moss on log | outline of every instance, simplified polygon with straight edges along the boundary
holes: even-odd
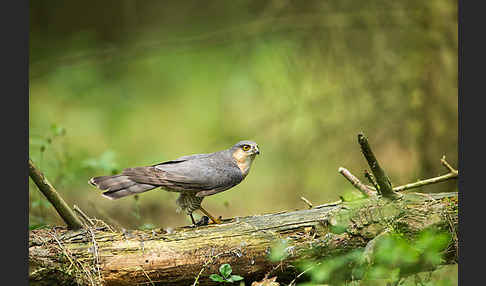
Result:
[[[55,281],[60,285],[78,284],[91,285],[192,285],[197,277],[200,285],[217,285],[207,277],[216,272],[221,264],[228,263],[233,267],[233,273],[244,277],[247,285],[262,278],[268,272],[281,277],[295,278],[296,270],[291,264],[299,259],[323,257],[343,253],[353,249],[364,248],[370,240],[391,227],[411,236],[429,227],[436,227],[456,233],[457,227],[457,193],[423,194],[410,193],[397,200],[391,201],[372,197],[357,201],[318,206],[311,209],[229,219],[218,225],[210,225],[196,228],[188,227],[177,228],[169,233],[161,229],[144,231],[114,232],[103,229],[87,229],[75,231],[57,227],[30,231],[29,245],[30,285],[45,285],[46,281]],[[277,241],[286,241],[285,256],[281,261],[272,262],[269,258],[271,248]],[[447,262],[457,261],[457,244],[452,242]]]

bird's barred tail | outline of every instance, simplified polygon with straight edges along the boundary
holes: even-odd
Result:
[[[157,187],[153,185],[147,184],[138,183],[131,180],[128,176],[124,175],[115,175],[111,176],[103,176],[91,178],[89,181],[89,183],[98,188],[105,191],[102,195],[112,200],[121,198],[130,195],[132,195],[148,191]]]

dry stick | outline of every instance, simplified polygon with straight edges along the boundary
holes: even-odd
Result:
[[[445,160],[445,156],[443,156],[441,160],[441,162],[450,172],[450,173],[436,177],[424,180],[420,180],[416,182],[396,187],[393,188],[393,191],[398,192],[404,191],[410,189],[421,187],[429,184],[433,184],[453,179],[457,179],[458,175],[458,170],[457,170],[450,166],[450,164]],[[371,186],[366,186],[372,190],[376,189]]]
[[[346,169],[342,167],[338,168],[338,172],[342,174],[350,183],[364,195],[367,197],[375,195],[375,192],[373,191],[364,184],[360,182],[360,180],[353,175]]]
[[[416,182],[403,185],[395,187],[393,187],[393,191],[398,192],[400,192],[411,189],[421,187],[426,185],[433,184],[453,179],[457,179],[458,175],[453,173],[449,173],[444,175],[424,180],[420,180]],[[365,186],[373,191],[376,191],[376,188],[372,186],[367,185]]]
[[[87,270],[86,269],[82,263],[73,258],[74,260],[74,262],[71,258],[71,256],[68,251],[63,247],[61,243],[58,239],[55,234],[51,234],[54,238],[58,244],[64,255],[67,257],[71,264],[73,264],[76,268],[76,262],[79,264],[86,275],[89,279],[91,283],[91,285],[95,285],[91,275],[90,274],[91,272]]]
[[[383,197],[392,198],[397,198],[400,196],[393,191],[391,183],[388,177],[384,171],[380,166],[377,160],[372,151],[367,139],[363,133],[358,133],[358,143],[360,144],[362,152],[368,163],[373,174],[380,189],[380,192]]]
[[[152,286],[155,286],[154,282],[152,280],[142,266],[139,266],[142,270],[144,274],[148,279]]]
[[[393,188],[393,190],[399,192],[399,191],[403,191],[409,189],[420,187],[425,185],[437,183],[452,179],[458,178],[458,174],[452,173],[448,173],[448,174],[437,177],[431,178],[432,179],[423,180],[397,187]]]
[[[374,187],[374,190],[379,193],[379,188],[372,174],[367,170],[365,170],[364,173],[365,176],[370,182]]]
[[[458,170],[454,169],[445,159],[446,158],[444,154],[443,156],[440,161],[441,161],[442,165],[444,165],[450,172],[451,173],[458,175],[456,174],[458,174]]]
[[[299,274],[290,282],[289,286],[293,286],[297,284],[295,283],[297,279],[301,277],[302,275],[311,270],[316,266],[320,265],[322,263],[318,262],[320,263],[317,263],[309,267]]]
[[[100,280],[101,282],[101,272],[99,266],[99,256],[98,247],[97,243],[95,239],[95,235],[92,229],[90,228],[88,228],[89,233],[90,231],[92,241],[93,243],[93,253],[94,263],[97,270],[96,272],[98,273],[98,277]]]
[[[74,211],[78,213],[81,217],[82,218],[92,227],[96,226],[95,225],[93,221],[76,205],[74,205],[73,208]]]
[[[304,200],[304,204],[305,202],[309,208],[310,209],[312,209],[313,206],[311,202],[304,197],[302,196],[300,197],[303,202]]]
[[[44,176],[35,166],[30,158],[28,159],[29,166],[29,175],[32,179],[39,189],[45,196],[53,206],[65,222],[70,229],[80,229],[83,227],[82,223],[79,219],[69,207],[67,204],[57,192],[55,189]]]

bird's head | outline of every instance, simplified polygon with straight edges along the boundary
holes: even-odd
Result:
[[[257,143],[252,141],[246,140],[242,140],[237,143],[232,147],[233,151],[233,152],[240,151],[241,151],[247,155],[245,156],[254,156],[258,154],[260,154],[259,148]]]
[[[235,144],[231,149],[232,156],[236,161],[243,175],[246,176],[248,173],[252,163],[257,154],[261,154],[257,143],[248,140],[244,140]]]

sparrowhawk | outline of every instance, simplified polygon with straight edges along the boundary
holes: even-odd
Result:
[[[199,209],[215,223],[221,222],[200,206],[203,198],[229,189],[240,183],[248,174],[253,161],[260,152],[257,144],[252,141],[245,140],[237,143],[229,149],[207,154],[198,154],[185,156],[172,160],[149,166],[130,168],[124,169],[121,174],[95,177],[88,180],[91,184],[104,191],[103,196],[110,199],[116,199],[144,192],[160,187],[168,191],[181,193],[176,201],[179,211],[185,211],[191,218],[194,225],[196,225],[192,212]]]

